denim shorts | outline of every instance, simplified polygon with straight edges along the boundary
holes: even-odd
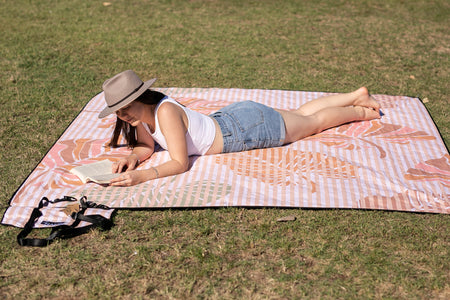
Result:
[[[280,113],[269,107],[262,104],[251,101],[243,101],[234,103],[225,107],[210,115],[213,118],[217,121],[221,129],[223,137],[223,153],[237,152],[256,149],[283,146],[286,134],[284,121]]]

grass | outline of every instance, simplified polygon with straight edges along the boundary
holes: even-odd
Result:
[[[144,80],[156,75],[158,87],[231,87],[343,92],[365,85],[375,94],[418,96],[428,100],[426,106],[439,128],[447,147],[450,143],[449,69],[450,43],[450,6],[446,0],[324,1],[111,1],[111,6],[104,6],[102,1],[75,1],[0,1],[0,24],[3,33],[0,37],[0,103],[2,110],[0,121],[0,203],[5,209],[10,197],[89,99],[99,91],[104,80],[125,69],[134,69]],[[18,229],[0,226],[0,295],[7,299],[30,298],[91,298],[349,298],[442,299],[450,297],[449,220],[447,215],[419,214],[377,211],[338,210],[224,208],[200,210],[161,210],[119,211],[114,218],[116,226],[108,232],[95,231],[77,238],[59,241],[44,249],[20,248],[15,241]],[[297,221],[280,223],[275,219],[288,215],[296,215]]]

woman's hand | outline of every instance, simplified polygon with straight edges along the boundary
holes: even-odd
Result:
[[[111,180],[110,185],[113,186],[130,186],[138,184],[146,181],[149,180],[148,175],[148,170],[134,170],[132,171],[128,171],[123,173],[118,177]]]
[[[137,155],[133,153],[133,154],[121,159],[113,164],[112,168],[112,172],[115,173],[121,173],[125,171],[130,171],[135,169],[139,164],[139,160]]]

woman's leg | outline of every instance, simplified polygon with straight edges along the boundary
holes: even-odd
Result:
[[[334,95],[320,98],[309,102],[303,105],[298,109],[293,111],[289,111],[277,110],[282,116],[285,122],[286,132],[285,144],[293,142],[320,132],[326,129],[354,121],[370,120],[380,118],[379,109],[379,105],[375,100],[370,97],[366,88],[361,88],[351,93]]]
[[[372,108],[378,111],[380,107],[379,103],[374,100],[370,95],[366,87],[362,87],[350,93],[338,94],[322,97],[308,102],[298,108],[295,112],[305,116],[314,114],[316,112],[329,107],[337,107],[356,106],[360,106]]]

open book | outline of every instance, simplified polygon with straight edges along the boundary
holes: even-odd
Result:
[[[113,163],[109,160],[104,160],[93,163],[76,167],[71,169],[70,172],[75,175],[78,176],[83,183],[94,182],[100,184],[109,184],[111,179],[118,177],[121,173],[112,173],[112,167]]]

